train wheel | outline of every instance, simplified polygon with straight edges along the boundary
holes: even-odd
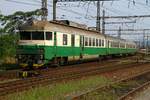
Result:
[[[103,57],[99,55],[98,60],[98,62],[102,62]]]
[[[65,65],[65,58],[61,57],[60,61],[60,65]]]
[[[54,58],[52,65],[54,67],[59,67],[60,66],[59,63],[60,62],[58,58]]]
[[[67,65],[68,63],[68,57],[63,57],[64,61],[64,65]]]

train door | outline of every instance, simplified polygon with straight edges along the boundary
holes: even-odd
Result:
[[[109,54],[109,41],[107,37],[106,42],[106,54]]]
[[[73,33],[71,36],[71,45],[73,58],[74,58],[75,54],[75,35]]]
[[[106,47],[110,48],[110,42],[109,39],[107,44],[109,45]]]
[[[80,47],[83,52],[84,49],[84,36],[82,34],[80,37]]]
[[[74,47],[75,45],[75,35],[72,34],[71,37],[71,46]]]
[[[108,50],[108,55],[111,54],[111,48],[110,50],[111,46],[111,42],[112,41],[108,40],[108,47],[106,48],[108,48],[107,52]]]
[[[80,35],[80,58],[82,59],[83,58],[84,48],[84,36],[82,35]]]
[[[54,33],[54,55],[56,58],[57,54],[57,36],[55,35],[57,35],[55,31]]]

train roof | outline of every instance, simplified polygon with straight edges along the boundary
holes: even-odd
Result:
[[[57,21],[39,21],[35,20],[37,21],[29,21],[20,27],[20,30],[24,30],[33,31],[33,30],[36,31],[44,31],[42,30],[48,31],[52,31],[52,32],[54,31],[68,33],[80,34],[84,34],[87,33],[85,34],[95,35],[99,35],[110,39],[117,40],[125,42],[133,43],[135,42],[131,41],[130,42],[124,39],[118,39],[117,37],[113,37],[111,36],[105,35],[99,32],[94,30],[90,30],[83,28],[72,26],[67,25],[59,22]]]
[[[29,30],[27,31],[38,30],[36,31],[45,30],[54,31],[68,33],[85,33],[85,30],[87,34],[91,34],[100,35],[106,36],[104,35],[103,34],[98,32],[99,31],[90,30],[83,28],[76,27],[67,25],[62,23],[60,23],[56,21],[49,21],[51,22],[47,21],[31,21],[33,22],[28,22],[21,26],[20,29],[21,30]]]

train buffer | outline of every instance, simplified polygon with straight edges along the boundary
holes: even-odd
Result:
[[[19,77],[25,78],[30,77],[36,76],[40,75],[40,73],[36,71],[32,71],[34,70],[30,71],[20,71],[19,73]]]

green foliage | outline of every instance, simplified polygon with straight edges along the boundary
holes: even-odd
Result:
[[[38,10],[26,12],[18,11],[13,14],[9,15],[7,15],[7,16],[0,13],[0,25],[1,23],[0,28],[1,26],[0,31],[0,62],[3,58],[10,57],[14,57],[16,50],[16,42],[18,39],[18,35],[14,34],[16,33],[16,30],[18,30],[20,25],[21,25],[27,21],[32,19],[41,15],[41,10],[37,9]]]
[[[15,49],[17,45],[15,44],[17,44],[16,41],[18,40],[18,36],[13,34],[8,34],[6,35],[1,35],[0,38],[0,59],[4,58],[5,57],[14,57],[14,56],[16,53],[15,54],[16,50]]]
[[[1,14],[0,15],[0,21],[2,26],[4,26],[4,31],[8,33],[14,32],[15,29],[18,29],[19,26],[24,23],[28,20],[33,19],[33,18],[41,15],[41,10],[37,9],[38,10],[26,12],[18,11],[11,15],[6,16]]]

